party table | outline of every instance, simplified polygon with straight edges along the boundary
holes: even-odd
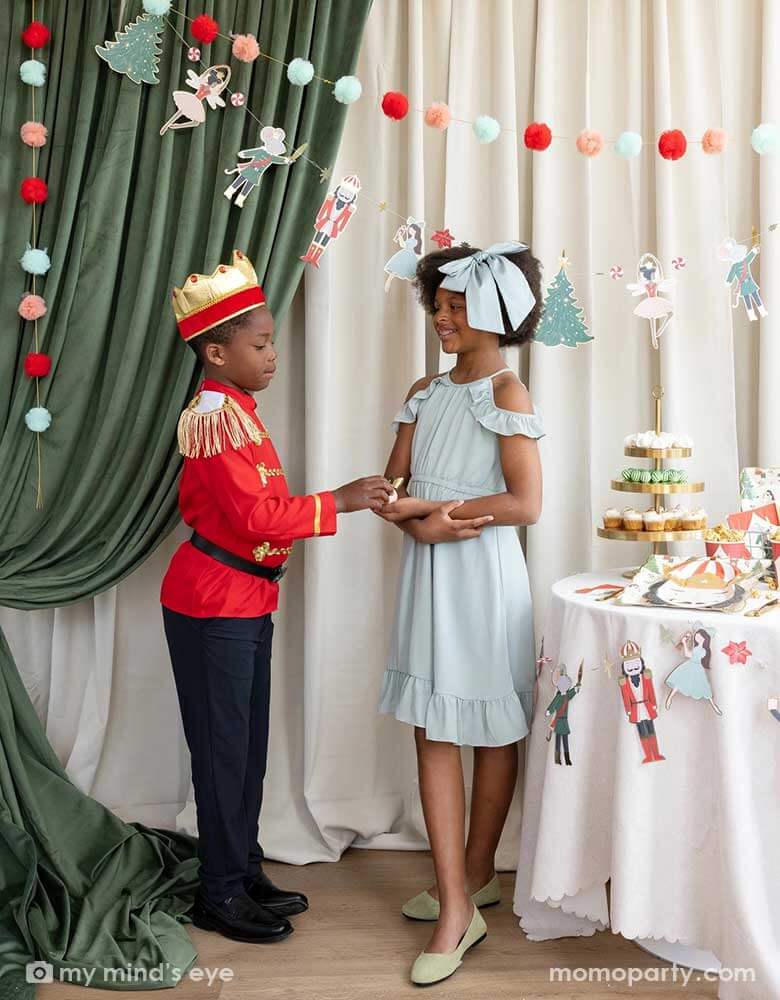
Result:
[[[525,782],[521,843],[514,902],[523,930],[533,940],[592,934],[607,928],[630,939],[659,939],[713,952],[723,967],[718,995],[726,1000],[780,998],[780,738],[780,712],[770,712],[770,698],[780,694],[780,609],[753,618],[739,614],[628,606],[598,599],[601,584],[625,585],[621,571],[575,575],[554,584],[547,618]],[[667,676],[686,659],[687,647],[674,645],[691,628],[709,630],[711,655],[706,673],[719,714],[707,699],[696,700],[679,689],[667,710]],[[633,656],[638,646],[654,700],[656,754],[628,716],[621,652]],[[562,663],[574,693],[563,708],[550,678]],[[565,764],[564,740],[560,737],[561,764],[556,763],[554,730],[568,730],[569,765]],[[734,981],[736,969],[755,969],[755,983]]]

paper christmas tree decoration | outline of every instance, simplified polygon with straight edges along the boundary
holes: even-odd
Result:
[[[548,290],[541,319],[534,340],[549,346],[562,346],[576,348],[580,344],[592,341],[593,337],[588,335],[588,330],[582,307],[578,305],[573,286],[565,273],[569,262],[564,252],[559,260],[560,269]]]
[[[161,50],[161,35],[165,25],[164,15],[142,14],[133,22],[127,25],[124,31],[116,32],[114,41],[106,41],[103,46],[95,46],[98,56],[109,64],[114,71],[126,75],[135,83],[157,84],[159,80],[157,75]]]

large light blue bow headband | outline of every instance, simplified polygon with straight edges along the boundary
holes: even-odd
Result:
[[[496,333],[502,336],[506,334],[501,308],[502,302],[512,330],[516,330],[537,303],[522,269],[503,256],[530,249],[526,244],[515,242],[493,244],[485,250],[478,251],[467,257],[450,261],[440,266],[439,271],[447,275],[439,287],[465,294],[468,324],[474,329]]]

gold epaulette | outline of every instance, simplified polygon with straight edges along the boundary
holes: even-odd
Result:
[[[648,678],[652,678],[652,673],[651,669],[647,668],[645,668],[645,674]]]
[[[178,425],[178,442],[180,454],[188,458],[210,457],[221,453],[228,447],[238,449],[251,442],[258,444],[262,441],[261,431],[246,412],[226,394],[214,392],[199,393],[182,413]]]

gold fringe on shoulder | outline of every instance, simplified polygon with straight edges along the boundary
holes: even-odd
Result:
[[[210,457],[222,453],[226,447],[240,448],[251,442],[259,445],[262,440],[261,432],[246,412],[226,395],[223,404],[217,409],[206,412],[199,412],[195,410],[201,397],[197,395],[181,415],[178,426],[178,442],[180,454],[188,458]]]

